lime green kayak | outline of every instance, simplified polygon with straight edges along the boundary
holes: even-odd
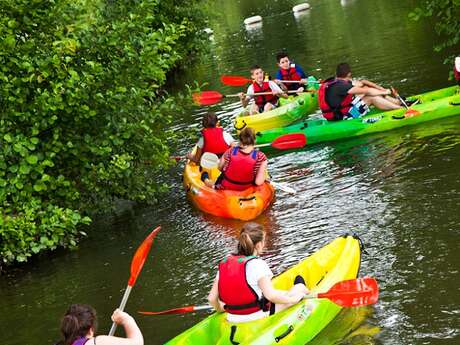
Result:
[[[327,299],[317,299],[315,300],[305,300],[288,309],[263,319],[244,323],[229,323],[226,319],[226,313],[215,313],[171,340],[167,344],[208,344],[231,345],[231,333],[235,343],[263,345],[268,344],[305,344],[314,338],[328,323],[332,321],[342,308]],[[314,293],[328,291],[336,282],[356,278],[359,270],[361,253],[359,241],[351,236],[345,236],[336,239],[272,280],[276,288],[286,290],[292,287],[295,276],[301,274],[305,279],[309,289]]]
[[[407,110],[406,108],[383,112],[377,109],[372,109],[370,113],[364,117],[350,120],[336,121],[328,121],[324,119],[311,119],[286,127],[257,132],[256,140],[257,144],[271,143],[277,138],[282,135],[293,133],[303,133],[306,137],[307,145],[323,142],[359,136],[393,129],[439,119],[451,116],[460,115],[460,88],[455,86],[437,90],[410,97],[408,99],[414,101],[419,101]]]
[[[291,96],[287,99],[281,98],[279,107],[267,112],[253,115],[247,115],[247,111],[239,114],[234,121],[234,126],[237,131],[241,131],[245,127],[252,127],[256,132],[274,128],[286,126],[300,120],[307,115],[315,111],[318,107],[317,90],[320,87],[318,81],[313,77],[308,77],[309,82],[306,88],[309,92],[302,93],[297,96]]]

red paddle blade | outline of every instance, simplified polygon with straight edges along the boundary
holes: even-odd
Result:
[[[140,272],[141,271],[154,240],[155,237],[161,228],[160,226],[156,227],[145,239],[138,248],[132,260],[131,265],[131,273],[130,277],[128,281],[128,285],[132,287],[135,283]]]
[[[405,117],[407,118],[417,116],[421,114],[418,110],[412,109],[410,109],[405,112]]]
[[[231,86],[242,86],[244,85],[252,82],[252,80],[246,78],[241,76],[231,76],[225,75],[220,77],[220,79],[223,84]]]
[[[217,103],[221,101],[223,97],[224,96],[220,93],[216,91],[205,91],[198,93],[194,93],[192,96],[194,102],[199,105],[212,105]]]
[[[176,314],[180,314],[192,312],[195,310],[194,307],[195,306],[186,306],[184,307],[177,308],[161,311],[155,312],[141,311],[137,312],[140,314],[147,315],[159,315]]]
[[[379,291],[377,281],[373,278],[367,277],[365,278],[361,278],[343,281],[337,283],[327,292],[318,294],[318,298],[327,298],[339,305],[345,307],[354,307],[367,305],[377,303]]]
[[[293,133],[289,134],[283,135],[277,138],[272,142],[271,146],[279,150],[283,150],[296,149],[301,148],[305,146],[307,142],[306,137],[303,133]]]

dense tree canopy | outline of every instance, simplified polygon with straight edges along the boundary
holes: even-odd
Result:
[[[74,246],[82,233],[78,225],[90,223],[89,211],[109,205],[115,197],[151,202],[167,187],[154,178],[170,164],[168,145],[171,134],[168,130],[169,117],[177,107],[177,100],[169,97],[162,88],[170,71],[178,67],[200,44],[203,18],[194,1],[164,0],[126,0],[122,1],[102,0],[0,0],[0,253],[2,260],[0,264],[25,261],[31,254],[61,246]],[[151,163],[147,166],[141,163],[147,160]]]

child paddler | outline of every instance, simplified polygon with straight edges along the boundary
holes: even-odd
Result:
[[[268,162],[265,154],[254,147],[255,143],[255,133],[252,128],[246,127],[239,133],[239,144],[228,149],[220,159],[218,166],[221,173],[214,185],[210,179],[208,179],[207,173],[203,173],[202,178],[205,184],[216,189],[225,189],[241,191],[253,186],[257,186],[262,185],[265,181]]]
[[[116,309],[112,315],[112,321],[119,325],[123,326],[127,338],[103,335],[96,335],[97,329],[97,318],[95,309],[89,305],[81,304],[75,304],[70,306],[62,319],[60,328],[63,338],[57,345],[143,345],[144,343],[142,334],[134,319],[127,313]]]
[[[203,128],[201,132],[202,135],[196,145],[196,149],[195,154],[191,152],[187,154],[187,158],[198,164],[203,153],[208,152],[216,154],[219,157],[232,146],[236,143],[231,134],[223,130],[223,128],[219,126],[218,118],[214,112],[208,112],[203,116],[202,123]]]
[[[264,81],[265,77],[263,69],[259,65],[254,65],[250,70],[252,80],[253,80],[252,84],[248,88],[246,94],[242,93],[238,93],[243,106],[246,107],[251,99],[254,99],[254,102],[251,106],[249,111],[251,115],[254,114],[261,113],[272,110],[278,106],[278,101],[279,97],[288,98],[287,94],[272,80]],[[269,93],[271,94],[252,96],[254,93]]]
[[[303,70],[299,65],[293,63],[288,56],[287,52],[281,52],[276,55],[277,64],[279,67],[278,73],[277,71],[275,82],[283,88],[283,90],[287,90],[291,91],[295,90],[298,92],[304,92],[302,85],[307,83],[307,76]],[[283,81],[297,81],[300,83],[283,83]]]
[[[234,323],[250,321],[260,319],[281,311],[297,303],[308,293],[304,279],[300,276],[296,277],[290,290],[279,290],[274,288],[272,282],[273,273],[265,261],[259,257],[263,252],[265,245],[265,233],[262,226],[256,223],[247,223],[243,226],[238,239],[237,252],[229,256],[219,263],[218,272],[208,297],[209,303],[219,312],[227,311],[227,320]]]

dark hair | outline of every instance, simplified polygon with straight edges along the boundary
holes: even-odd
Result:
[[[260,69],[262,68],[258,65],[257,64],[253,65],[250,69],[250,73],[252,74],[255,70]]]
[[[347,77],[347,76],[351,71],[351,69],[348,63],[341,63],[337,66],[336,71],[336,77],[343,78]]]
[[[255,144],[255,134],[254,130],[250,127],[245,127],[239,134],[239,140],[241,144],[246,146]]]
[[[94,308],[88,305],[82,304],[74,304],[69,307],[66,313],[63,317],[61,321],[61,325],[60,329],[64,339],[60,344],[67,345],[71,345],[77,338],[86,336],[92,327],[94,333],[96,332],[97,324],[97,319],[96,312]]]
[[[238,255],[250,256],[253,255],[254,249],[256,244],[260,242],[264,239],[264,231],[263,226],[257,223],[251,222],[245,224],[242,229],[239,236],[238,241],[238,248],[237,246]]]
[[[216,127],[218,122],[218,118],[216,114],[213,112],[209,112],[204,115],[202,120],[202,124],[204,128],[212,128]]]
[[[289,57],[286,51],[282,51],[282,52],[277,53],[276,57],[278,64],[279,62],[282,58],[288,57],[289,59]]]

